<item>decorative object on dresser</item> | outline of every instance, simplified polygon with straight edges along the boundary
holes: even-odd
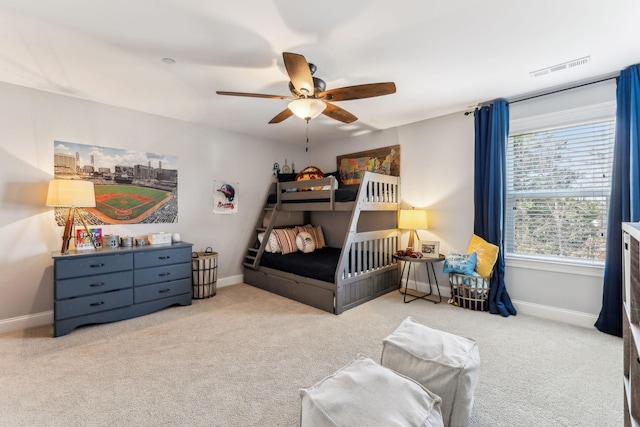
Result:
[[[83,228],[84,229],[76,229],[76,237],[75,244],[76,250],[89,249],[100,249],[102,246],[102,228],[89,228],[88,230]]]
[[[120,243],[119,236],[117,235],[110,234],[108,235],[103,236],[103,243],[105,247],[110,248],[116,248],[118,247]]]
[[[46,205],[52,207],[64,207],[68,208],[67,216],[62,239],[62,244],[60,252],[63,254],[68,252],[70,239],[72,238],[76,210],[78,210],[78,215],[85,229],[89,230],[80,210],[84,207],[96,207],[94,187],[93,182],[80,180],[64,179],[54,179],[49,182]],[[92,238],[92,242],[94,249],[98,249],[95,242]]]
[[[148,238],[149,244],[153,245],[158,244],[164,244],[171,243],[172,241],[172,237],[171,233],[160,232],[158,233],[153,233],[148,235]],[[180,240],[178,234],[178,241]]]
[[[623,345],[624,357],[623,361],[624,405],[624,426],[640,426],[640,420],[640,288],[640,223],[623,223],[623,250],[624,258],[623,269]]]
[[[144,246],[112,249],[106,248],[97,252],[72,251],[64,255],[56,252],[52,254],[54,261],[54,337],[67,334],[79,326],[90,324],[111,322],[144,315],[176,304],[190,305],[192,300],[191,277],[191,260],[192,244],[183,242],[165,246]]]

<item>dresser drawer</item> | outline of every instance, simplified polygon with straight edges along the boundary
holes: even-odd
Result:
[[[185,263],[181,264],[166,266],[152,268],[138,269],[134,271],[134,286],[141,286],[156,283],[172,281],[186,278],[191,279],[192,272],[191,267],[191,263]]]
[[[170,248],[158,250],[154,250],[136,253],[135,254],[134,264],[136,269],[141,268],[152,267],[175,264],[179,263],[190,262],[191,258],[191,247],[184,247],[182,248]]]
[[[128,306],[133,304],[133,288],[128,289],[69,299],[55,302],[55,320],[57,320],[100,312],[122,307]]]
[[[67,259],[60,259],[55,262],[55,278],[60,279],[108,273],[133,269],[133,254],[127,253],[125,254],[115,254],[91,256],[79,256]]]
[[[150,301],[168,297],[192,292],[191,283],[191,279],[184,279],[176,281],[161,283],[138,287],[134,287],[134,300],[136,304],[138,303]]]
[[[129,288],[133,286],[133,272],[130,270],[119,272],[92,276],[88,276],[66,279],[56,280],[55,285],[55,300],[106,292],[119,289]]]

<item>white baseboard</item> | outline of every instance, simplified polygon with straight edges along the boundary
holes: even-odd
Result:
[[[241,283],[245,282],[244,281],[244,277],[241,273],[240,275],[232,276],[220,279],[217,280],[217,287],[222,287],[229,286]]]
[[[44,312],[5,319],[0,320],[0,334],[7,333],[39,326],[51,325],[53,322],[53,310]]]
[[[409,290],[414,289],[420,292],[427,293],[429,292],[429,283],[424,282],[420,281],[416,282],[410,279],[409,286]],[[439,284],[440,293],[443,299],[446,297],[447,299],[451,297],[451,290],[448,281],[443,284]],[[435,295],[438,291],[435,283],[433,283],[431,290]],[[402,286],[406,286],[406,280],[402,280]],[[417,289],[415,288],[417,284]]]
[[[521,313],[546,319],[558,321],[577,326],[588,328],[592,328],[597,320],[598,316],[593,314],[575,311],[556,307],[537,304],[524,301],[511,300],[518,313]],[[440,289],[443,299],[451,296],[450,288],[447,281],[444,285],[440,285]],[[423,292],[429,292],[429,284],[424,282],[417,282],[417,290]],[[434,283],[433,288],[433,293],[437,292]],[[410,288],[416,286],[410,281]]]
[[[6,319],[0,319],[0,334],[41,326],[49,325],[53,324],[54,315],[52,310],[48,311]],[[216,286],[219,287],[229,286],[243,282],[243,275],[237,275],[220,279],[217,280]]]
[[[548,306],[527,302],[515,300],[511,300],[518,313],[520,313],[543,318],[562,322],[577,326],[588,328],[593,328],[598,316],[593,314],[575,311],[556,307]]]
[[[597,315],[527,302],[524,301],[512,300],[515,308],[520,313],[562,322],[582,327],[592,328],[597,319]],[[0,334],[41,326],[49,325],[53,323],[53,310],[39,313],[0,320]],[[217,280],[217,287],[223,287],[243,283],[243,275],[236,275]],[[440,286],[440,291],[443,299],[451,297],[450,288],[447,283]],[[429,288],[428,283],[418,282],[417,289],[422,292],[428,292]],[[437,293],[434,283],[432,292]]]

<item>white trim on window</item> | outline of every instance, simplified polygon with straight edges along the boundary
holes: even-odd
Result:
[[[592,261],[583,263],[574,261],[568,262],[564,262],[557,259],[547,259],[531,256],[524,256],[507,254],[505,257],[505,266],[507,267],[528,269],[570,274],[575,275],[598,277],[604,277],[604,263]]]

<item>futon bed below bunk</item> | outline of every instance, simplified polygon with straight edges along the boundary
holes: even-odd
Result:
[[[325,247],[317,250],[311,253],[304,253],[300,251],[285,255],[278,253],[263,253],[261,260],[261,266],[310,278],[331,283],[333,283],[341,252],[338,248]]]

